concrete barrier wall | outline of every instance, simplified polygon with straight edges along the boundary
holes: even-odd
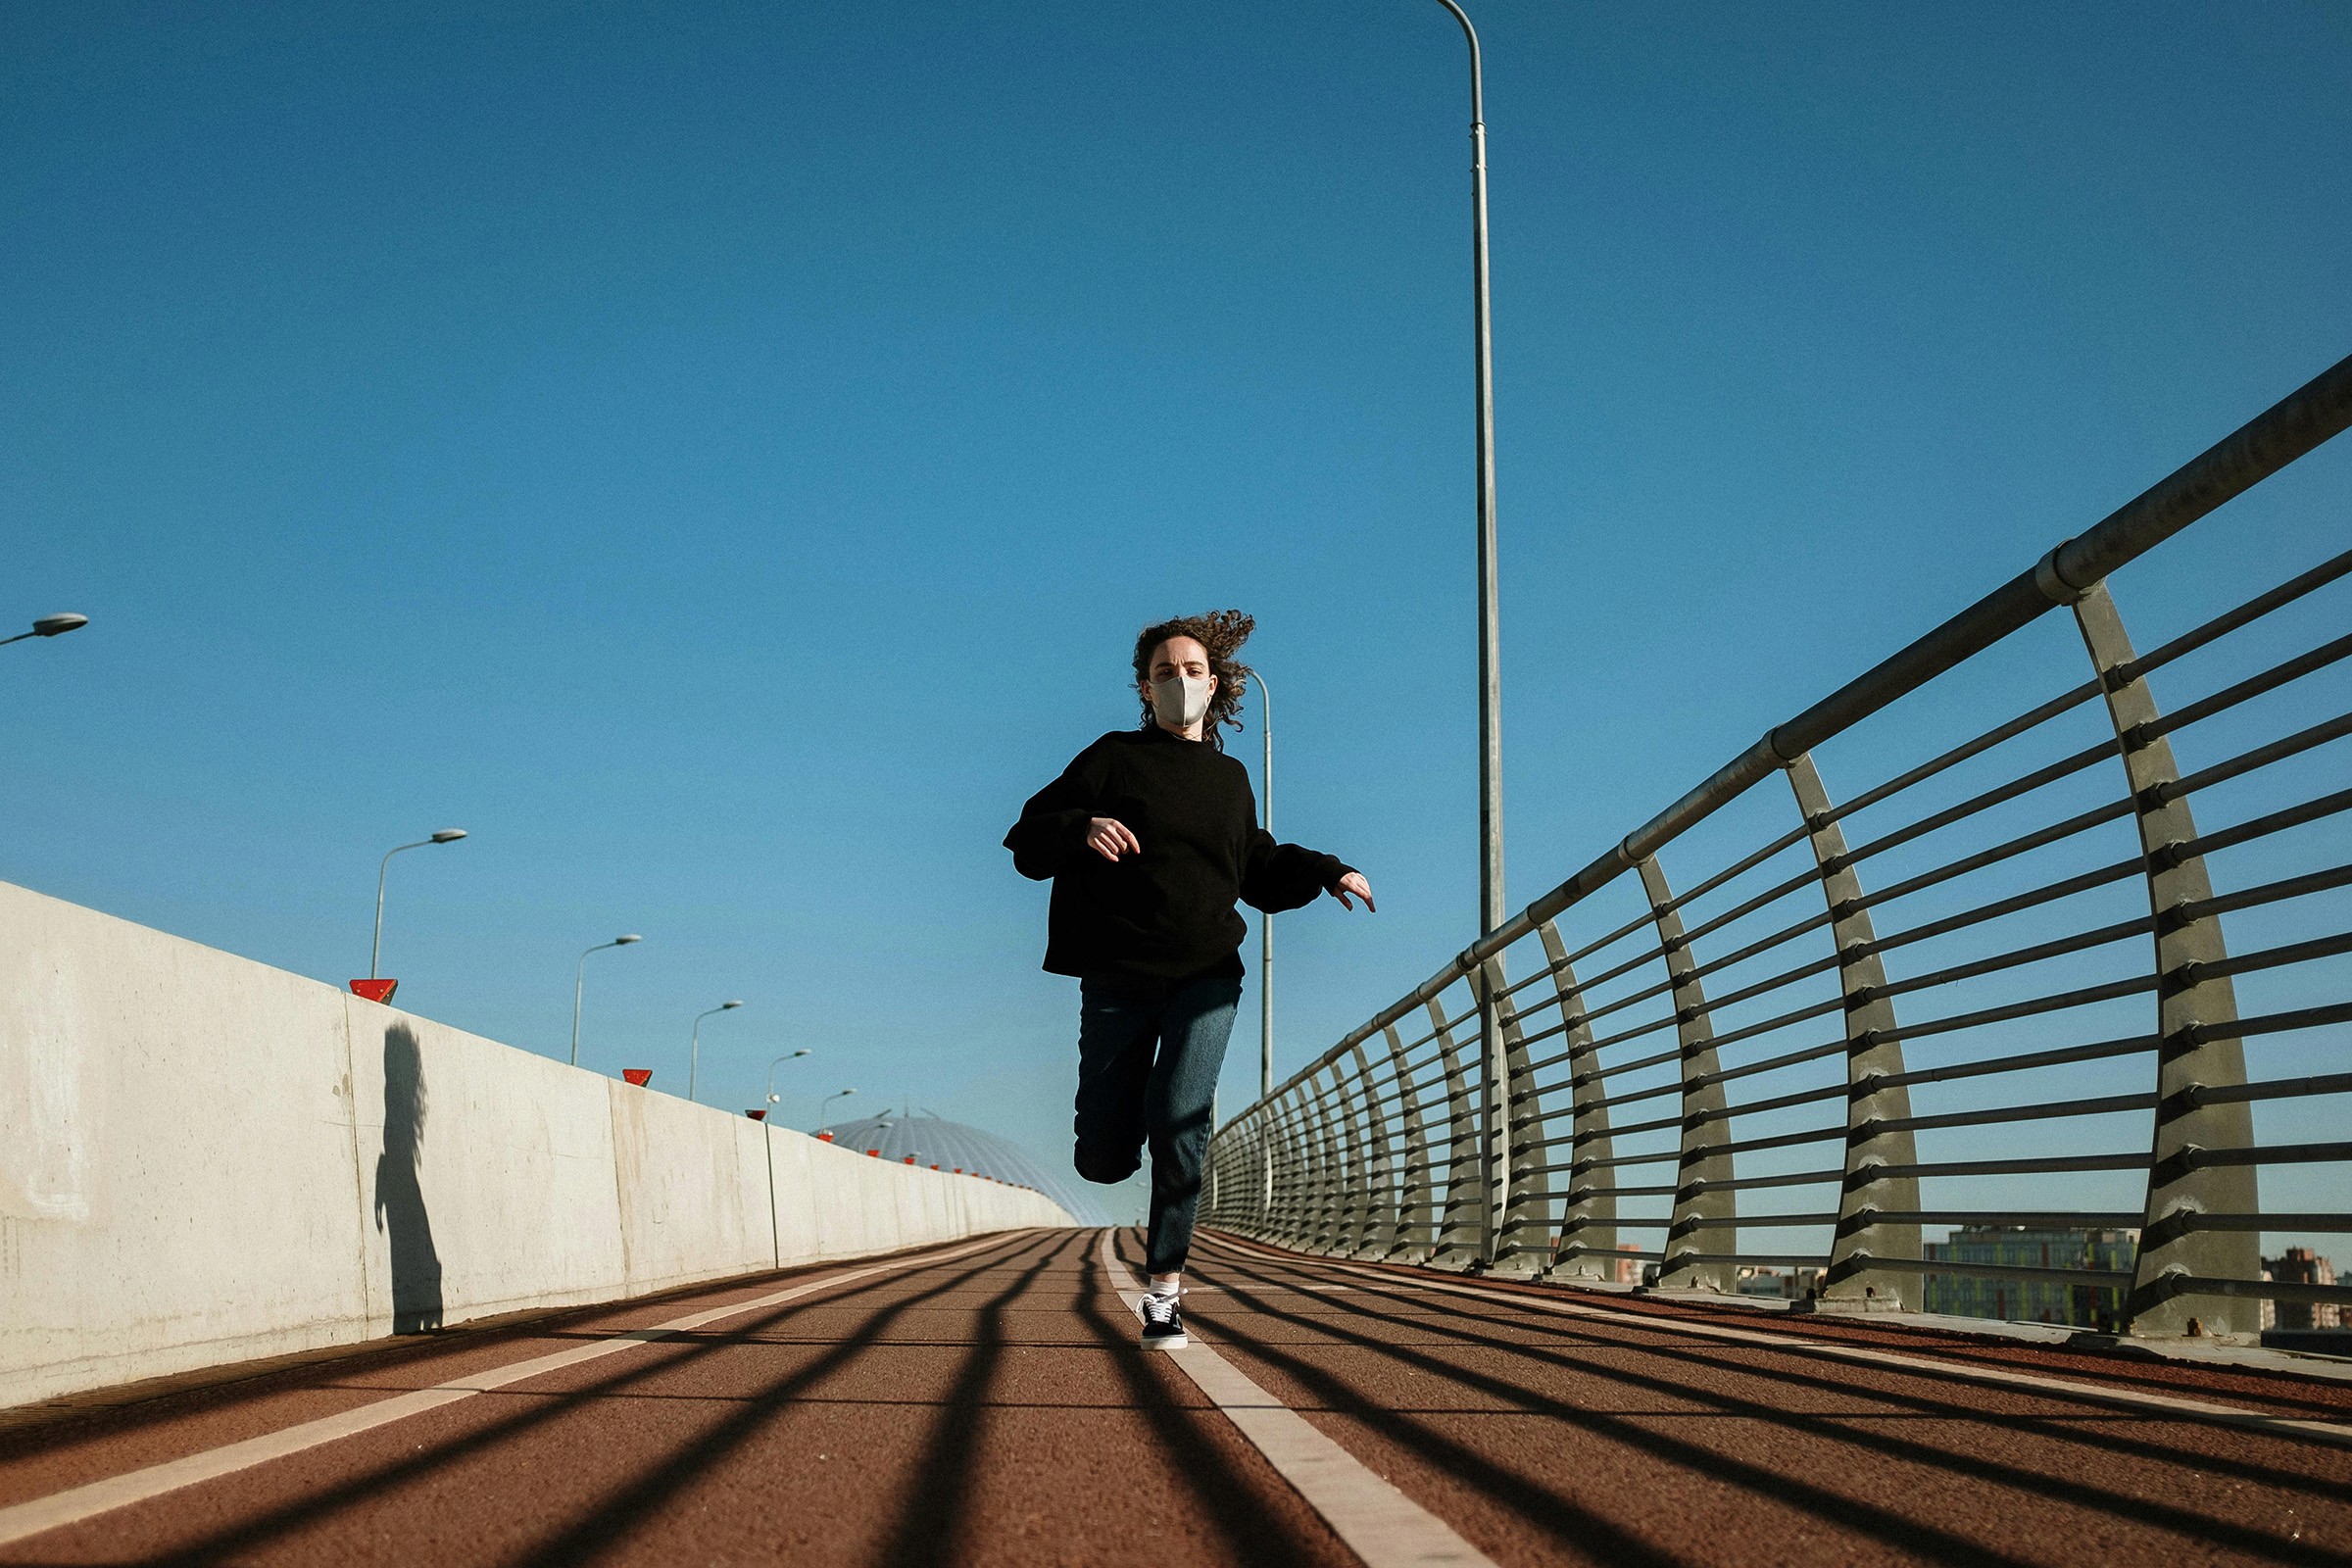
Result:
[[[623,1298],[703,1280],[1015,1228],[1069,1225],[1069,1215],[1041,1195],[973,1178],[907,1168],[586,1072],[180,939],[0,882],[0,1406],[226,1362],[430,1328],[516,1309]]]

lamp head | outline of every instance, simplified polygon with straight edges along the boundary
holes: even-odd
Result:
[[[731,1000],[722,1003],[719,1010],[727,1010],[741,1007],[745,1004],[740,1000]]]
[[[32,623],[32,631],[40,637],[51,637],[79,628],[87,623],[88,617],[82,614],[68,612],[41,617]]]
[[[766,1097],[768,1103],[776,1103],[780,1102],[780,1096],[771,1092]]]
[[[456,828],[446,828],[432,832],[428,841],[434,844],[445,844],[467,838],[467,830]]]
[[[614,939],[613,946],[630,945],[642,941],[641,935],[632,933],[633,934],[624,934]]]
[[[801,1048],[790,1054],[795,1058],[806,1056],[811,1054],[810,1048]]]

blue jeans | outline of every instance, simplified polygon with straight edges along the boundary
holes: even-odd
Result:
[[[1089,1181],[1105,1184],[1122,1182],[1140,1168],[1142,1152],[1149,1146],[1152,1163],[1147,1263],[1151,1274],[1174,1273],[1185,1263],[1194,1227],[1214,1092],[1242,990],[1239,978],[1214,977],[1184,982],[1091,978],[1081,981],[1080,1069],[1074,1119],[1076,1171]]]

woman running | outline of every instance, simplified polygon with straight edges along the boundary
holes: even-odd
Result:
[[[1274,840],[1260,828],[1246,767],[1223,754],[1220,726],[1242,727],[1237,712],[1250,670],[1235,658],[1255,623],[1240,611],[1224,611],[1152,624],[1137,637],[1132,667],[1143,710],[1140,729],[1107,733],[1078,754],[1058,778],[1029,800],[1004,841],[1022,876],[1054,882],[1044,969],[1082,981],[1074,1165],[1087,1180],[1112,1185],[1134,1174],[1148,1144],[1152,1163],[1143,1344],[1157,1349],[1186,1346],[1178,1295],[1194,1224],[1214,1091],[1240,996],[1245,926],[1236,899],[1268,913],[1302,906],[1327,892],[1352,910],[1351,896],[1374,907],[1365,877],[1333,857]]]

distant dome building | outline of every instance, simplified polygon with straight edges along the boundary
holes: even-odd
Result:
[[[911,1154],[918,1165],[974,1173],[1037,1190],[1058,1203],[1081,1225],[1105,1225],[1114,1223],[1102,1204],[1074,1173],[1049,1170],[1026,1152],[999,1136],[924,1112],[901,1113],[887,1111],[861,1120],[833,1123],[829,1128],[836,1146],[859,1152],[876,1152],[883,1160],[904,1161]]]

